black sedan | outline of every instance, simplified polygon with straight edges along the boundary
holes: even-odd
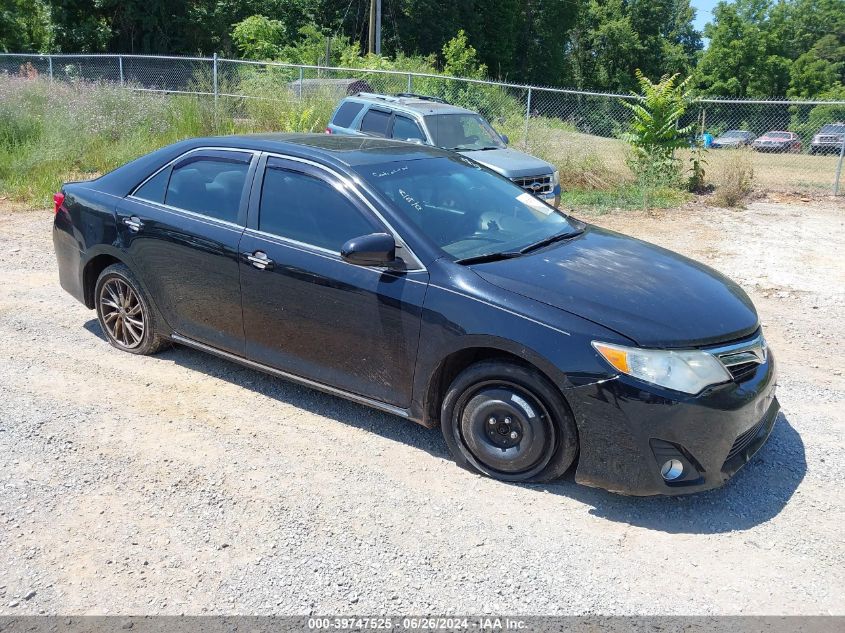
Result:
[[[55,197],[54,241],[62,287],[96,313],[105,335],[114,347],[133,354],[151,354],[170,343],[182,344],[440,429],[460,466],[507,481],[548,481],[562,476],[577,460],[576,481],[630,494],[675,494],[720,486],[764,444],[776,420],[775,367],[752,302],[738,286],[709,268],[661,248],[585,224],[541,202],[506,179],[467,158],[438,149],[380,139],[318,135],[260,135],[189,140],[161,149],[92,181],[66,184]]]

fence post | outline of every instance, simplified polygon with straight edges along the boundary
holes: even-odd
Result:
[[[53,79],[53,63],[52,56],[48,54],[48,58],[49,78],[51,82]]]
[[[843,164],[843,158],[845,158],[845,134],[842,138],[842,143],[840,149],[839,158],[837,166],[833,195],[835,196],[839,195],[839,188],[841,175]]]
[[[299,73],[298,94],[299,100],[301,103],[303,94],[303,75],[304,75],[302,65],[299,68]]]
[[[528,142],[529,124],[531,113],[532,92],[532,88],[528,87],[526,112],[525,127],[524,149],[528,150]]]
[[[214,97],[215,107],[216,109],[219,94],[218,87],[218,56],[216,52],[213,55],[213,67],[212,71],[213,81],[213,91]]]
[[[413,90],[413,77],[411,73],[408,74],[407,83],[407,92],[412,94]]]
[[[124,84],[124,78],[123,59],[120,55],[118,59],[119,63],[120,85],[123,86]]]

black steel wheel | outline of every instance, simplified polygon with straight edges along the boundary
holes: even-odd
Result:
[[[569,410],[556,388],[536,370],[509,362],[485,361],[469,367],[455,379],[445,397],[441,413],[441,428],[453,456],[459,465],[495,478],[508,481],[548,481],[559,477],[570,467],[577,453],[577,433]]]
[[[115,264],[108,267],[100,274],[95,287],[95,306],[100,324],[109,343],[120,350],[136,354],[154,354],[168,342],[156,333],[154,316],[140,286],[128,268],[122,264]]]

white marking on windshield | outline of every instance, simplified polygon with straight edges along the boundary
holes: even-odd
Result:
[[[378,178],[395,175],[397,173],[408,170],[408,165],[400,167],[394,169],[380,172],[372,172],[373,176]]]

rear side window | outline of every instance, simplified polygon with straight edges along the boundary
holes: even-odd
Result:
[[[387,135],[388,127],[390,119],[390,113],[374,109],[370,109],[364,116],[361,124],[360,131],[383,137]]]
[[[425,141],[425,137],[417,124],[412,119],[402,116],[396,116],[394,120],[393,130],[391,136],[393,139],[402,140],[417,139]]]
[[[339,252],[343,244],[350,239],[382,230],[371,221],[350,201],[326,181],[306,174],[268,165],[262,187],[262,195],[259,211],[259,230],[265,232],[334,251]]]
[[[158,203],[160,204],[164,202],[165,194],[170,174],[170,167],[162,170],[154,176],[148,180],[134,192],[133,196],[146,200]]]
[[[166,192],[165,204],[233,223],[237,222],[239,209],[249,164],[236,159],[231,160],[223,158],[202,157],[186,161],[174,167]]]
[[[332,123],[340,127],[349,128],[351,125],[354,119],[363,108],[365,104],[351,101],[346,101],[340,106],[334,116]]]

